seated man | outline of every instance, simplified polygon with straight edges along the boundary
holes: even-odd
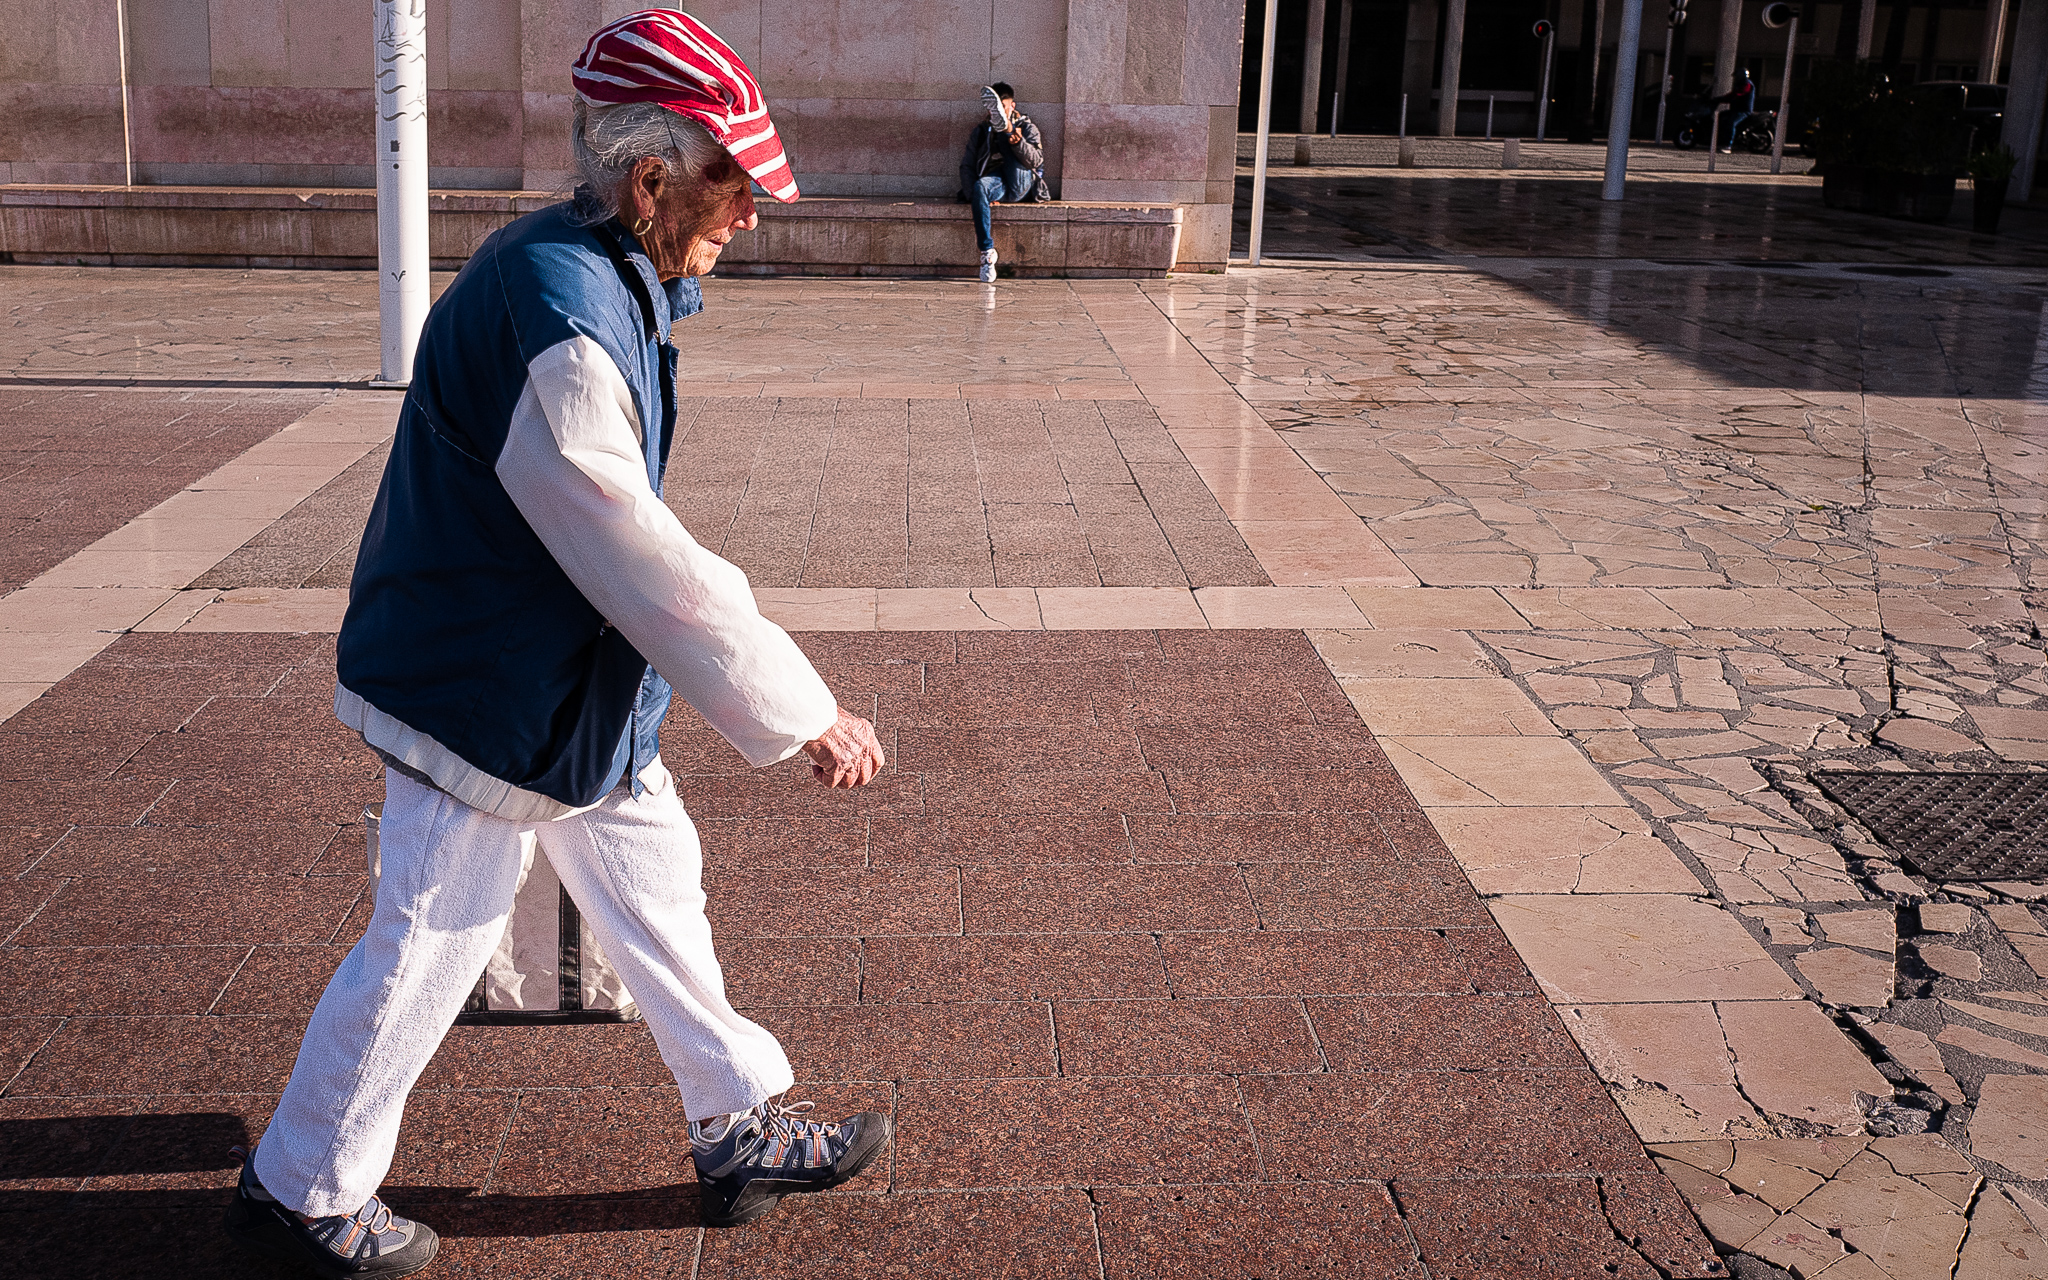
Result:
[[[997,256],[992,237],[991,205],[1000,202],[1020,203],[1033,195],[1034,187],[1042,181],[1043,150],[1040,131],[1034,122],[1017,111],[1013,88],[1006,83],[998,82],[982,90],[989,121],[974,128],[961,163],[962,198],[972,205],[980,256],[980,281],[991,284],[996,278]]]
[[[1710,104],[1728,104],[1730,108],[1725,137],[1719,140],[1723,153],[1732,153],[1735,139],[1740,126],[1756,109],[1756,85],[1745,68],[1738,67],[1734,74],[1732,90],[1728,93],[1710,99]]]

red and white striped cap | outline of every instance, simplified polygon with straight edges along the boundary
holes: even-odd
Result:
[[[594,106],[648,101],[701,123],[767,193],[782,203],[797,200],[799,193],[759,85],[741,58],[698,19],[672,9],[646,9],[627,15],[594,33],[572,69],[572,81],[580,97]]]

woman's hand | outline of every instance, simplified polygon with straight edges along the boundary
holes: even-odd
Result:
[[[834,788],[853,788],[867,783],[886,762],[871,722],[854,716],[840,707],[835,724],[824,734],[802,748],[813,761],[812,769],[814,777]]]

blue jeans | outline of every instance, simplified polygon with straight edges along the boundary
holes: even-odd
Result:
[[[985,252],[993,248],[990,204],[1000,202],[1018,203],[1025,199],[1034,184],[1035,176],[1033,171],[1011,162],[1002,162],[1002,175],[988,174],[970,183],[967,188],[973,213],[979,250]]]
[[[1729,113],[1726,139],[1723,144],[1732,150],[1737,131],[1743,122],[1747,120],[1753,112],[1746,110],[1741,110]]]

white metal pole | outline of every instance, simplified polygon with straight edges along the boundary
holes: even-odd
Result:
[[[1496,95],[1489,94],[1487,101],[1487,114],[1485,132],[1485,140],[1492,141]]]
[[[1406,123],[1408,112],[1409,95],[1403,92],[1401,99],[1397,137],[1406,138]]]
[[[1554,30],[1544,37],[1543,66],[1537,116],[1536,139],[1539,143],[1544,141],[1546,127],[1555,34]]]
[[[402,386],[410,383],[415,351],[429,305],[429,251],[425,0],[375,0],[376,151],[381,362],[379,385]]]
[[[1675,29],[1668,24],[1660,76],[1660,87],[1656,123],[1655,144],[1661,146],[1664,140],[1667,102],[1672,79],[1670,65]]]
[[[1605,175],[1602,198],[1607,201],[1619,201],[1623,199],[1636,84],[1643,0],[1622,0],[1621,20],[1609,124]]]
[[[1999,64],[2002,60],[2003,38],[2008,10],[2008,0],[1987,0],[1985,27],[1981,37],[1979,67],[1977,81],[1996,84],[1999,78]]]
[[[135,181],[130,106],[130,55],[126,16],[127,0],[116,0],[117,29],[124,159],[124,185],[133,186]]]
[[[1773,144],[1771,171],[1773,175],[1781,173],[1783,152],[1788,123],[1791,98],[1794,48],[1799,24],[1799,16],[1796,9],[1789,20],[1785,60]]]
[[[1279,0],[1265,0],[1262,46],[1262,57],[1255,157],[1255,169],[1248,250],[1248,265],[1255,267],[1260,264],[1265,210],[1276,25]]]

